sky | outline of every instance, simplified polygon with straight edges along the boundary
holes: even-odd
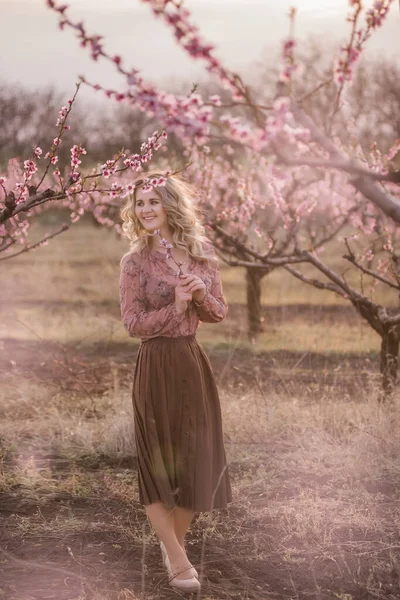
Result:
[[[267,63],[275,60],[282,40],[288,33],[288,8],[293,5],[297,6],[296,33],[300,41],[310,35],[319,38],[323,45],[345,41],[349,26],[345,21],[348,10],[348,0],[265,0],[186,0],[185,4],[192,13],[194,22],[198,25],[204,38],[216,46],[216,54],[227,67],[245,74],[256,61]],[[0,0],[0,17],[2,26],[0,40],[0,80],[7,83],[19,82],[32,89],[50,85],[69,94],[74,90],[77,75],[83,74],[92,81],[122,89],[124,83],[112,67],[101,61],[94,63],[70,31],[60,32],[57,25],[57,15],[45,7],[45,0]],[[137,0],[66,0],[70,7],[70,17],[77,21],[83,20],[89,32],[104,35],[107,49],[114,54],[120,54],[126,61],[126,66],[138,68],[146,79],[168,89],[180,80],[195,81],[207,78],[207,74],[201,63],[190,60],[177,45],[170,30],[159,20],[154,18],[149,7]],[[392,57],[400,56],[400,18],[398,6],[395,2],[389,21],[371,40],[368,51],[370,56],[384,53]],[[95,95],[89,89],[82,93]],[[365,0],[364,5],[371,5],[372,1]]]

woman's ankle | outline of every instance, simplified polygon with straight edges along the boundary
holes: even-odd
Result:
[[[167,552],[169,558],[171,562],[185,562],[187,559],[187,557],[185,549],[178,543],[179,544],[175,545],[173,549],[171,548],[169,552]]]
[[[186,560],[180,560],[176,562],[170,561],[170,564],[172,572],[176,577],[178,579],[189,579],[195,577],[195,570],[190,562],[186,557]]]

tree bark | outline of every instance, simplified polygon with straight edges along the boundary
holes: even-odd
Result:
[[[264,331],[261,298],[261,279],[270,271],[265,269],[260,269],[250,268],[246,270],[247,311],[248,319],[248,335],[249,339],[254,339],[258,335]]]
[[[394,328],[389,329],[391,330],[385,332],[382,336],[380,364],[380,370],[382,378],[382,392],[380,397],[380,401],[384,401],[391,398],[397,383],[398,375],[399,336],[398,331]]]

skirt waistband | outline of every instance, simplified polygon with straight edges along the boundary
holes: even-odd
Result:
[[[141,344],[143,344],[151,342],[174,343],[185,341],[194,341],[197,339],[195,334],[190,334],[192,335],[182,336],[173,337],[165,336],[160,336],[147,339],[141,340]]]

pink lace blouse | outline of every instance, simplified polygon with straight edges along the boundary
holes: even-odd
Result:
[[[190,302],[186,311],[182,314],[178,314],[175,307],[175,287],[179,281],[176,264],[169,265],[164,253],[165,252],[147,247],[140,251],[128,253],[121,259],[120,284],[120,300],[122,320],[125,328],[129,335],[133,337],[139,337],[144,340],[160,336],[176,337],[190,335],[195,333],[200,321],[213,323],[223,320],[227,313],[228,307],[223,293],[217,261],[213,258],[206,262],[191,260],[189,264],[188,272],[195,274],[202,279],[206,286],[206,295],[200,306]]]

